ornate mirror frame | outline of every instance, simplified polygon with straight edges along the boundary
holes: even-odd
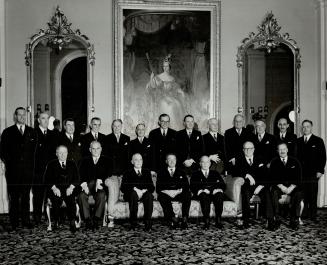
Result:
[[[265,49],[269,53],[275,48],[282,44],[286,45],[293,53],[294,75],[294,84],[293,88],[294,92],[294,106],[295,116],[294,127],[295,133],[299,133],[300,115],[300,97],[299,93],[300,83],[300,76],[301,58],[297,44],[295,40],[291,39],[288,33],[281,34],[280,31],[281,27],[278,25],[277,21],[272,12],[270,12],[265,17],[262,23],[258,27],[258,33],[251,32],[247,38],[243,39],[242,44],[238,48],[237,56],[238,78],[238,112],[243,114],[249,111],[246,107],[246,93],[247,88],[245,64],[247,51],[250,47],[254,46],[255,49]]]
[[[94,104],[94,74],[95,56],[94,45],[90,43],[88,37],[82,34],[79,29],[75,30],[75,31],[71,29],[71,23],[68,22],[67,18],[57,5],[55,13],[47,24],[49,28],[45,29],[40,29],[38,33],[34,35],[30,38],[30,42],[26,44],[25,57],[25,63],[27,70],[27,124],[34,126],[34,83],[34,48],[41,42],[47,43],[47,45],[56,47],[60,50],[64,47],[70,44],[73,40],[81,44],[85,48],[85,52],[80,52],[74,56],[68,56],[64,58],[65,62],[64,64],[58,66],[62,72],[64,66],[72,60],[78,57],[86,56],[88,61],[87,68],[87,120],[90,120],[95,109]],[[61,98],[60,94],[61,90],[61,82],[56,81],[55,89],[60,91],[55,92],[57,100]],[[56,115],[61,117],[61,111],[56,110]],[[60,71],[56,68],[56,72]]]

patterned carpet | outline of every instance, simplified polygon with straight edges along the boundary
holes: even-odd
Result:
[[[142,227],[136,231],[129,231],[129,226],[127,222],[116,224],[114,228],[109,229],[103,226],[99,231],[92,232],[81,229],[74,234],[70,233],[67,225],[54,232],[46,232],[46,224],[38,228],[31,230],[20,229],[14,233],[4,232],[0,234],[0,264],[109,264],[254,264],[327,264],[327,211],[322,209],[319,213],[319,223],[315,224],[309,221],[305,221],[298,231],[293,231],[288,228],[285,220],[278,231],[272,232],[262,229],[263,225],[259,220],[249,230],[240,230],[236,224],[235,220],[229,219],[224,220],[224,230],[216,230],[213,224],[208,231],[202,231],[202,223],[194,219],[187,231],[175,230],[170,230],[159,220],[154,221],[153,231],[149,233],[143,232]]]

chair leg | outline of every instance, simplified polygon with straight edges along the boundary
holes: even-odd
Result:
[[[48,223],[47,231],[52,231],[51,218],[50,212],[51,202],[48,200],[46,207],[46,211]]]
[[[79,220],[75,221],[75,224],[76,228],[80,228],[81,226],[81,220],[80,209],[78,203],[76,203],[76,215],[78,219]]]
[[[304,201],[302,200],[300,204],[300,211],[299,224],[302,225],[304,224],[301,218],[303,212],[304,206]]]
[[[256,216],[255,217],[257,221],[259,218],[259,208],[260,204],[258,203],[255,204],[256,214]]]
[[[104,227],[108,225],[108,204],[106,201],[105,206],[103,220],[103,225]]]

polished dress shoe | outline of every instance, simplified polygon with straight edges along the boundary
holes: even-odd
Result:
[[[85,219],[85,229],[87,230],[91,230],[93,228],[91,219],[90,218],[86,218],[88,219]]]
[[[203,228],[204,230],[208,230],[210,226],[210,219],[208,218],[206,218],[204,222],[204,227]]]
[[[145,221],[144,231],[149,232],[152,230],[152,222],[150,221]]]
[[[30,222],[23,222],[22,225],[22,227],[28,229],[32,229],[34,227],[32,223]]]
[[[70,231],[73,233],[75,233],[77,229],[76,227],[75,220],[71,220],[70,223]]]
[[[299,223],[298,219],[291,219],[290,222],[290,227],[292,230],[296,230],[295,231],[299,229]]]
[[[181,228],[182,230],[187,229],[188,229],[188,227],[187,218],[185,217],[183,217],[181,224]]]
[[[267,230],[271,231],[275,231],[276,230],[275,221],[272,219],[268,219],[268,223]]]

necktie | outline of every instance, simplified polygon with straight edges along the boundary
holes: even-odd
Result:
[[[173,169],[170,169],[170,176],[173,177],[174,171]]]
[[[164,129],[162,134],[164,138],[165,136],[166,138],[166,131]]]
[[[95,133],[95,140],[98,140],[98,135],[99,134]]]
[[[61,165],[63,169],[66,169],[66,166],[64,162],[62,162],[62,165]]]
[[[73,139],[71,135],[69,137],[71,144],[73,141]]]
[[[139,176],[141,176],[141,171],[139,169],[137,172],[138,177]]]
[[[20,125],[20,129],[19,129],[22,136],[24,134],[23,127],[24,126]]]
[[[214,135],[214,139],[217,143],[217,136],[215,132]]]
[[[251,158],[249,158],[249,164],[251,167],[253,163]]]
[[[45,137],[47,134],[47,130],[43,130],[45,131],[43,132]]]
[[[208,171],[205,171],[205,177],[208,178]]]
[[[240,137],[241,131],[240,129],[239,129],[237,129],[237,132]]]
[[[281,134],[281,140],[284,141],[285,139],[285,138],[284,134]]]
[[[118,144],[119,142],[119,138],[120,138],[119,134],[116,135],[117,141]]]
[[[142,138],[139,138],[140,143],[142,144],[143,140]]]
[[[284,158],[283,157],[282,161],[285,166],[286,164],[286,159]]]
[[[188,137],[191,138],[191,136],[192,132],[190,132],[192,131],[188,132]]]
[[[262,139],[262,137],[259,133],[258,138],[260,143]]]
[[[308,138],[306,137],[304,137],[304,143],[306,144],[308,142]]]

